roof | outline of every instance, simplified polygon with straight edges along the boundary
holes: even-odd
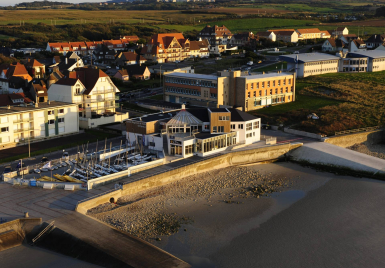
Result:
[[[267,32],[257,32],[257,35],[260,36],[268,36],[266,37],[270,36],[271,32],[265,31]]]
[[[31,59],[33,60],[28,60],[28,62],[24,65],[27,67],[44,67],[44,65],[40,63],[40,62],[35,59]]]
[[[74,71],[70,72],[69,74],[69,78],[75,78],[79,79],[86,89],[86,90],[82,93],[88,95],[92,90],[95,86],[99,79],[99,78],[104,77],[110,77],[100,69],[85,68],[81,67],[83,68],[75,68]]]
[[[147,68],[148,70],[148,67],[147,66],[131,65],[126,65],[128,66],[124,66],[124,70],[125,68],[130,76],[137,75],[143,75]]]
[[[268,30],[268,32],[284,31],[295,31],[295,29],[275,29],[271,30]]]
[[[183,63],[164,63],[160,64],[148,66],[150,68],[148,69],[156,70],[160,70],[160,67],[162,71],[172,71],[176,69],[186,68],[190,68],[193,66]]]
[[[15,103],[11,100],[22,99],[23,99],[23,103],[31,103],[32,101],[23,94],[25,93],[12,93],[10,94],[0,94],[0,106],[6,106],[10,105],[11,106],[18,105],[21,103]],[[1,111],[1,107],[0,109]]]
[[[229,111],[225,108],[209,108],[212,113],[228,113]]]
[[[190,41],[190,51],[193,50],[200,50],[202,48],[208,48],[209,46],[208,40],[206,39],[202,40],[204,41]]]
[[[279,56],[280,60],[283,60],[289,62],[296,62],[297,56],[298,58],[298,62],[301,63],[319,61],[333,60],[337,60],[341,59],[337,56],[332,55],[324,53],[300,53],[302,54],[297,54],[283,55]]]
[[[286,31],[274,31],[274,32],[277,36],[279,35],[290,36],[294,34],[295,33],[297,32],[293,30],[294,31],[290,31],[284,30]]]
[[[326,35],[330,35],[332,34],[328,31],[326,30],[324,31],[319,31],[322,33]]]
[[[54,84],[63,85],[65,85],[74,86],[78,80],[79,79],[72,78],[68,78],[64,77],[60,79]]]
[[[231,122],[241,122],[253,120],[258,119],[258,118],[250,114],[239,110],[234,108],[228,108],[228,109],[231,113]]]
[[[379,35],[376,34],[371,36],[365,41],[368,43],[380,43],[380,44],[384,43],[385,39],[385,34]]]
[[[248,80],[258,79],[265,78],[276,77],[289,76],[293,76],[293,73],[284,72],[280,73],[275,72],[271,73],[262,74],[250,75],[246,75],[240,76],[247,79]]]
[[[15,63],[17,64],[10,64],[6,71],[4,70],[5,73],[7,78],[9,79],[14,76],[20,77],[29,81],[33,79],[32,78],[28,73],[28,72],[25,67],[25,66],[19,63]]]
[[[348,53],[347,58],[350,57],[354,58],[359,57],[367,57],[373,59],[381,58],[385,58],[385,51],[383,50],[370,50],[368,51],[352,52]]]
[[[187,125],[185,126],[194,125],[203,124],[203,122],[197,118],[187,111],[186,110],[182,110],[174,116],[167,124],[167,125],[174,126],[182,126]]]
[[[347,27],[337,27],[337,31],[342,31]]]
[[[164,75],[171,76],[182,77],[196,79],[214,80],[217,80],[218,78],[217,76],[213,75],[198,74],[194,73],[186,73],[176,72],[172,72]]]
[[[208,117],[208,112],[207,108],[188,108],[187,111],[197,118],[203,122],[210,122],[209,115]]]
[[[232,36],[233,35],[231,32],[225,25],[219,26],[216,25],[212,27],[210,25],[207,25],[200,31],[199,35],[211,34],[215,33],[216,37],[228,36]]]
[[[32,111],[36,111],[46,109],[51,109],[56,107],[71,106],[78,105],[76,104],[63,102],[55,101],[50,101],[50,105],[46,102],[40,102],[36,108],[35,105],[19,106],[11,106],[9,110],[6,105],[2,107],[0,107],[0,114],[10,114],[23,112]],[[15,93],[18,94],[23,94],[21,93]]]
[[[320,33],[321,31],[317,28],[308,28],[306,29],[297,29],[297,33],[298,32],[301,34],[316,33]]]
[[[340,40],[341,39],[328,38],[327,40],[331,45],[331,46],[335,48],[340,47],[346,47],[345,43]]]
[[[131,61],[143,61],[147,60],[142,56],[137,54],[138,53],[132,52],[121,52],[118,56],[119,58],[119,55],[121,59],[123,57],[126,59],[124,60]]]

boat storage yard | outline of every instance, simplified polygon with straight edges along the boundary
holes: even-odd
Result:
[[[164,153],[160,151],[156,151],[145,148],[136,143],[130,144],[123,145],[107,148],[105,143],[102,150],[98,150],[97,145],[95,150],[89,149],[87,144],[77,151],[80,153],[71,156],[64,152],[62,158],[22,168],[18,171],[7,173],[3,175],[4,181],[15,185],[20,185],[42,187],[46,189],[59,188],[67,190],[89,190],[98,185],[106,184],[123,177],[130,175],[138,170],[142,170],[163,164],[164,160]]]

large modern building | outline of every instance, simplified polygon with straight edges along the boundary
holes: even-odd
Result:
[[[70,72],[68,77],[63,77],[54,84],[52,84],[48,91],[48,99],[50,100],[63,101],[73,103],[79,106],[79,112],[80,128],[93,128],[105,124],[117,122],[120,122],[128,118],[128,113],[121,114],[115,111],[115,93],[120,91],[111,80],[109,76],[99,69],[83,68],[78,68],[71,72]]]
[[[303,53],[301,54],[297,54],[283,55],[279,56],[280,60],[287,62],[287,68],[290,72],[291,70],[296,71],[297,77],[305,77],[313,75],[317,75],[329,73],[337,73],[339,70],[339,63],[340,57],[332,55],[321,53]]]
[[[260,141],[260,119],[239,110],[232,108],[203,108],[185,109],[182,104],[182,110],[150,115],[143,117],[130,119],[126,121],[127,131],[127,138],[131,144],[137,144],[151,150],[164,151],[169,154],[185,158],[195,155],[203,157],[223,151],[230,146],[237,144],[249,144]],[[163,143],[164,139],[167,143]]]
[[[165,74],[164,83],[164,100],[175,103],[187,103],[199,106],[210,107],[226,107],[237,106],[242,107],[244,111],[248,111],[261,108],[268,105],[291,102],[295,100],[295,75],[292,73],[281,73],[283,72],[274,73],[251,75],[243,73],[240,71],[222,71],[215,75],[211,75],[184,73],[174,72]]]
[[[341,59],[340,70],[342,72],[374,72],[381,71],[385,70],[385,51],[381,50],[372,50],[368,51],[351,52]]]
[[[0,107],[0,149],[13,147],[19,144],[26,143],[28,140],[32,142],[41,139],[58,137],[63,135],[79,133],[79,116],[77,104],[54,101],[49,101],[42,103],[25,103],[24,98],[20,96],[20,100],[18,105],[9,105]],[[12,100],[13,102],[18,100],[13,97]],[[14,96],[18,94],[10,94]]]

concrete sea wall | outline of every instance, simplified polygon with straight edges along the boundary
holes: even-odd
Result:
[[[0,251],[2,251],[14,247],[21,245],[24,240],[25,236],[36,226],[41,224],[42,220],[41,218],[27,218],[23,219],[19,219],[4,223],[0,225]]]
[[[385,134],[383,130],[376,130],[374,131],[370,131],[357,133],[338,136],[328,137],[323,139],[324,142],[336,145],[345,148],[352,146],[359,143],[368,142],[371,144],[376,144],[384,142],[385,140],[384,134]]]
[[[88,210],[94,207],[107,202],[116,201],[119,197],[137,193],[141,191],[168,184],[188,176],[211,170],[223,168],[234,165],[247,164],[272,160],[282,158],[293,149],[300,147],[302,143],[296,144],[286,144],[241,151],[233,152],[208,159],[207,160],[194,163],[173,170],[158,174],[123,185],[123,188],[118,190],[114,190],[87,200],[78,204],[75,210],[81,213],[86,214]]]

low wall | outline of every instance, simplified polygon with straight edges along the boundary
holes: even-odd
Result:
[[[0,251],[2,251],[14,247],[21,245],[25,237],[25,235],[29,233],[36,225],[40,225],[43,219],[39,218],[22,218],[24,219],[19,219],[1,224],[0,225]]]
[[[130,176],[132,174],[158,166],[163,164],[165,160],[166,159],[159,159],[154,161],[153,161],[143,164],[135,166],[129,167],[128,170],[127,170],[112,174],[90,180],[87,183],[87,189],[89,190],[99,186],[107,184],[126,176]]]
[[[59,189],[63,189],[66,187],[64,186],[69,186],[73,187],[73,190],[87,190],[86,185],[85,183],[64,182],[52,181],[53,182],[47,181],[36,181],[36,187],[44,187],[44,185],[52,184],[52,188]],[[14,185],[28,186],[35,187],[30,185],[30,180],[27,179],[15,178],[8,182]]]
[[[288,128],[284,128],[284,132],[285,132],[296,135],[301,136],[312,138],[320,140],[322,139],[322,135],[306,132]]]
[[[113,197],[115,202],[119,197],[137,193],[141,191],[168,184],[175,181],[182,179],[188,176],[211,170],[223,168],[234,165],[246,164],[272,160],[281,158],[290,151],[303,145],[300,143],[294,144],[296,145],[286,144],[260,148],[249,150],[233,152],[219,155],[209,159],[201,161],[169,171],[158,174],[142,179],[125,184],[124,184],[122,189],[109,192],[84,201],[77,205],[76,210],[81,213],[86,214],[88,210],[103,203],[109,202]]]
[[[385,141],[384,134],[385,134],[383,130],[373,130],[375,131],[370,131],[358,133],[342,135],[341,136],[327,137],[323,138],[322,140],[327,143],[333,144],[344,148],[352,146],[356,144],[367,142],[371,144],[376,144],[381,143]]]

